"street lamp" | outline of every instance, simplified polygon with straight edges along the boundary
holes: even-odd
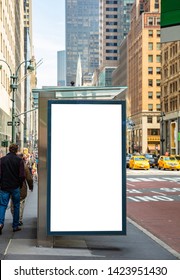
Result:
[[[161,152],[163,156],[164,153],[164,140],[165,142],[164,135],[164,119],[165,113],[163,112],[162,111],[160,115],[161,121],[161,136],[160,140],[161,144]]]
[[[15,103],[15,93],[18,87],[18,83],[17,85],[18,79],[18,73],[21,66],[23,64],[28,62],[29,64],[27,68],[28,70],[33,71],[34,69],[34,68],[31,63],[33,61],[29,60],[26,60],[20,63],[15,72],[15,75],[12,71],[8,63],[4,60],[0,59],[0,61],[4,62],[8,67],[10,71],[10,79],[11,77],[10,87],[12,90],[12,100],[11,98],[12,104],[12,123],[11,121],[12,129],[12,137],[11,142],[14,143],[16,142],[16,136],[15,132],[16,122]],[[0,69],[2,69],[2,65],[0,65]]]

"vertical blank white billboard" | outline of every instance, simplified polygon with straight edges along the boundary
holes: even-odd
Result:
[[[85,100],[77,101],[60,101],[50,100],[48,103],[48,204],[48,233],[55,235],[78,234],[125,234],[126,228],[126,183],[125,156],[126,152],[125,137],[125,102],[121,101],[92,101]]]

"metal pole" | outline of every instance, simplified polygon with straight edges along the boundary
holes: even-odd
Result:
[[[16,124],[15,119],[16,121],[15,108],[15,94],[17,87],[17,76],[15,76],[14,73],[11,77],[12,81],[11,87],[12,91],[12,141],[11,139],[12,143],[16,143]]]

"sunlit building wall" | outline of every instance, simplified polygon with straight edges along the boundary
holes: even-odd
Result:
[[[130,109],[128,117],[132,120],[135,125],[134,128],[134,150],[138,152],[151,152],[156,153],[160,151],[160,120],[161,106],[160,102],[161,92],[161,54],[160,31],[160,10],[159,1],[155,0],[151,0],[147,1],[143,0],[136,0],[131,13],[131,25],[127,43],[128,47],[128,104],[130,104]]]
[[[164,140],[164,150],[171,154],[180,154],[180,56],[180,41],[175,41],[171,42],[162,44],[162,67],[161,90],[161,97],[162,111],[164,114],[163,123],[161,123],[162,136]]]
[[[23,0],[17,1],[5,1],[1,0],[0,3],[0,59],[6,61],[9,67],[3,62],[0,62],[1,67],[0,74],[0,156],[7,151],[1,145],[1,141],[6,140],[11,141],[11,127],[7,125],[7,121],[11,121],[12,117],[12,93],[10,89],[10,66],[12,73],[16,70],[18,65],[24,60],[24,13]],[[24,98],[23,94],[24,90],[22,83],[19,83],[16,93],[15,99],[16,109],[17,111],[21,111],[22,105],[24,102]],[[21,131],[20,127],[16,128],[17,141],[21,145],[23,138],[23,131]],[[19,77],[24,76],[24,67],[19,70]]]

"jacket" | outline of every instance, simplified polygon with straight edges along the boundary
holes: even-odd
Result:
[[[27,189],[30,188],[28,189],[32,191],[33,189],[33,179],[31,174],[29,168],[26,163],[24,163],[25,173],[25,181],[23,183],[22,187],[20,191],[20,200],[22,200],[26,198],[27,194]]]
[[[11,152],[5,156],[1,158],[0,159],[0,186],[1,190],[8,191],[10,191],[19,187],[21,188],[24,180],[25,178],[25,172],[24,163],[22,159],[18,157],[15,153],[11,153]]]

